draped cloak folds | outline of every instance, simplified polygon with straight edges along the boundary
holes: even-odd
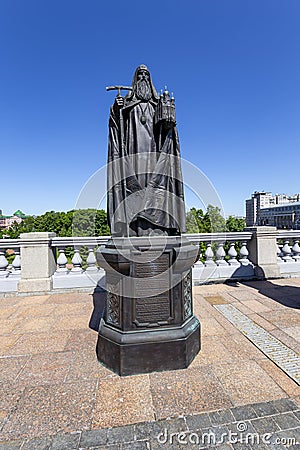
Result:
[[[128,236],[133,234],[134,225],[142,221],[149,224],[148,230],[160,230],[170,235],[179,234],[185,231],[185,212],[179,142],[176,126],[167,126],[163,123],[154,124],[155,111],[158,101],[154,96],[148,101],[141,101],[129,95],[125,99],[123,108],[119,108],[116,103],[111,107],[109,123],[109,132],[107,182],[107,207],[109,224],[113,236]]]

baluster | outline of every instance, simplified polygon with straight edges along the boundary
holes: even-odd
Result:
[[[88,266],[86,270],[89,273],[97,273],[98,271],[98,269],[96,263],[96,258],[94,252],[94,248],[89,248],[88,250],[87,265]]]
[[[14,270],[14,274],[18,275],[21,271],[21,263],[20,250],[15,250],[14,253],[15,253],[15,257],[12,263],[12,266]]]
[[[201,281],[200,280],[203,272],[204,266],[203,262],[201,260],[202,254],[201,249],[201,245],[200,241],[197,245],[196,243],[198,250],[197,259],[194,264],[193,267],[192,274],[193,272],[193,277],[194,283],[197,279],[197,281]]]
[[[294,239],[294,244],[292,248],[293,254],[292,258],[297,262],[299,262],[300,260],[300,250],[299,241],[297,238],[295,241]]]
[[[278,242],[277,240],[276,244],[277,252],[277,260],[278,262],[282,262],[282,260],[283,254]]]
[[[65,247],[58,249],[59,253],[59,255],[57,259],[57,262],[58,268],[56,272],[60,274],[66,274],[70,272],[66,266],[67,262],[67,258],[65,254]]]
[[[233,241],[231,244],[230,242],[230,247],[228,251],[229,261],[228,259],[228,264],[231,265],[239,265],[239,262],[237,260],[237,252],[235,248],[235,244]]]
[[[219,243],[218,246],[218,248],[216,252],[216,263],[218,266],[223,265],[228,265],[226,261],[224,259],[226,255],[226,253],[224,249],[224,243]]]
[[[206,244],[205,259],[205,266],[210,266],[215,265],[214,261],[213,260],[214,255],[213,251],[211,247],[211,244],[207,243],[209,244]]]
[[[72,259],[73,268],[71,269],[71,273],[76,274],[84,272],[83,271],[81,264],[82,266],[82,259],[79,252],[79,249],[74,248],[74,255]]]
[[[248,258],[249,252],[247,248],[247,244],[246,242],[242,242],[242,246],[239,252],[240,258],[239,262],[243,265],[249,265],[250,263],[249,259]]]
[[[199,253],[197,258],[198,258],[196,262],[195,261],[194,266],[196,265],[200,265],[202,266],[203,264],[201,260],[202,256],[202,253],[201,252]]]
[[[284,241],[284,244],[282,248],[283,258],[282,258],[285,262],[290,261],[292,261],[291,252],[292,254],[291,248],[289,244],[289,240],[285,240],[287,241]]]
[[[5,278],[8,276],[9,272],[7,269],[7,268],[9,264],[7,259],[6,258],[6,251],[0,249],[0,278]]]
[[[201,245],[200,241],[197,245],[198,251],[197,259],[195,263],[195,264],[202,265],[204,264],[202,262],[201,259],[203,255],[201,251]]]

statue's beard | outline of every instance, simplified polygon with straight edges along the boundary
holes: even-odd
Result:
[[[150,85],[147,79],[142,79],[138,81],[137,80],[136,93],[137,97],[141,100],[149,101],[151,99],[152,95],[152,93]]]

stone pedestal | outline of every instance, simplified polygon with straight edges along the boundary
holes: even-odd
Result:
[[[277,260],[277,249],[276,245],[277,231],[277,227],[265,226],[261,226],[257,227],[248,227],[244,230],[253,232],[251,241],[248,244],[248,249],[251,256],[251,260],[255,267],[255,274],[258,279],[265,279],[280,278],[280,269]]]
[[[190,364],[200,349],[200,322],[193,316],[192,297],[192,273],[191,268],[197,257],[197,248],[181,237],[154,237],[148,238],[141,237],[137,238],[113,238],[106,246],[99,249],[97,255],[98,264],[106,269],[106,308],[105,317],[100,324],[97,348],[98,359],[104,365],[120,375],[127,375],[185,368]]]
[[[18,292],[22,293],[35,292],[49,292],[52,288],[52,276],[56,269],[56,265],[54,252],[50,245],[51,239],[55,237],[56,233],[40,232],[34,232],[32,233],[22,233],[20,236],[20,245],[22,265],[21,276],[18,286]]]

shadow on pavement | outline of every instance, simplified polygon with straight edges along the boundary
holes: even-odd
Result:
[[[91,316],[89,324],[89,328],[90,328],[95,331],[98,332],[100,323],[102,317],[104,317],[105,311],[106,295],[106,291],[102,288],[97,285],[93,293],[93,301],[94,309]]]
[[[270,298],[279,303],[290,308],[300,309],[300,287],[287,285],[284,286],[275,284],[270,281],[266,280],[260,281],[245,281],[240,283],[240,284],[251,287],[258,290],[258,292],[265,296]]]

